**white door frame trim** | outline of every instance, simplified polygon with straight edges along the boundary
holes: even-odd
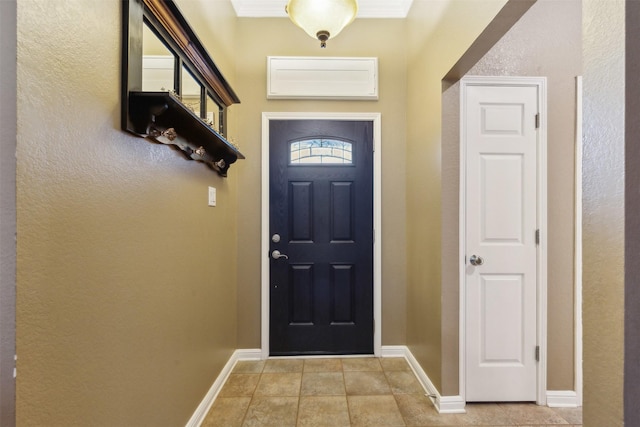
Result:
[[[467,87],[472,86],[497,86],[501,85],[510,86],[536,86],[538,90],[538,98],[540,121],[538,136],[537,181],[538,190],[537,199],[537,225],[540,232],[540,243],[537,247],[538,262],[537,267],[537,341],[540,348],[540,358],[537,368],[537,405],[546,405],[547,343],[547,169],[547,100],[546,77],[501,77],[467,76],[460,80],[460,172],[459,245],[460,251],[459,286],[459,394],[466,402],[466,371],[465,367],[466,347],[465,313],[466,290],[465,284],[466,280],[464,258],[466,251],[465,247],[466,225],[465,213],[466,209],[466,140],[464,128],[466,121],[465,110]]]
[[[382,322],[381,293],[382,270],[381,266],[382,256],[381,246],[382,241],[381,200],[381,113],[367,113],[291,112],[262,112],[262,182],[261,195],[262,199],[261,228],[261,356],[265,360],[269,357],[269,324],[270,316],[269,293],[269,244],[270,240],[269,229],[269,120],[328,120],[369,121],[373,122],[373,137],[374,159],[373,171],[374,199],[373,213],[374,229],[373,294],[374,337],[374,355],[379,358],[381,354],[381,326]]]
[[[583,154],[582,131],[582,76],[576,76],[576,129],[575,180],[575,261],[574,273],[575,277],[575,303],[574,307],[575,315],[574,344],[575,348],[574,352],[575,356],[575,381],[576,403],[578,406],[582,406],[583,387],[583,354],[582,331],[582,215],[582,164]]]

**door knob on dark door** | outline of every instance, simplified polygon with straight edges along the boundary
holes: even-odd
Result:
[[[469,260],[470,263],[474,266],[478,266],[482,265],[484,261],[483,260],[481,257],[474,255],[472,255]]]
[[[271,254],[272,258],[277,260],[278,259],[282,258],[286,259],[290,259],[289,258],[286,254],[282,254],[279,250],[273,250]]]

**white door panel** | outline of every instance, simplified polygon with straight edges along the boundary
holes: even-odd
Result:
[[[537,279],[536,275],[537,257],[535,237],[537,225],[537,142],[536,115],[538,111],[538,90],[536,86],[466,86],[466,103],[463,107],[466,161],[465,230],[466,260],[475,255],[482,259],[482,265],[466,265],[466,334],[466,401],[536,401],[537,365],[535,358],[537,339],[536,313]]]
[[[523,181],[522,177],[524,160],[522,154],[481,154],[479,158],[480,164],[480,191],[483,197],[479,221],[481,226],[480,233],[480,244],[489,245],[522,244],[524,239],[523,220]]]

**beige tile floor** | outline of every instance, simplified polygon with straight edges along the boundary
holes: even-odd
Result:
[[[266,361],[241,361],[237,363],[205,419],[202,426],[271,426],[276,427],[299,426],[333,427],[348,426],[521,426],[578,426],[582,424],[581,408],[549,408],[527,403],[503,404],[467,404],[467,414],[438,414],[405,360],[401,358],[315,358],[311,359],[270,359]]]

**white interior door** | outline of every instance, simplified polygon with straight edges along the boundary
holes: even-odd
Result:
[[[536,235],[538,227],[537,210],[538,94],[538,85],[498,85],[494,86],[468,85],[463,88],[462,123],[463,142],[466,159],[465,188],[465,314],[465,364],[466,376],[465,395],[466,401],[535,401],[537,396],[537,250]]]

